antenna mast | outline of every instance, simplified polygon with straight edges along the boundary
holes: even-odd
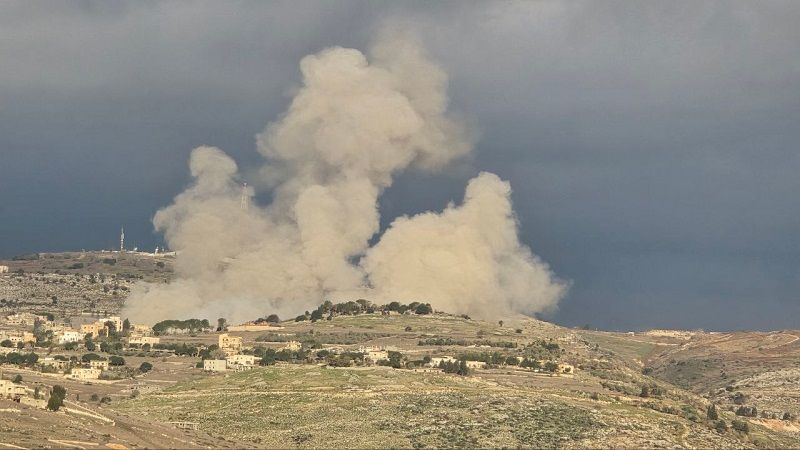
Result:
[[[242,187],[242,191],[241,195],[240,206],[242,210],[248,210],[248,206],[249,201],[248,196],[247,183],[245,182]]]
[[[124,236],[125,238],[124,231],[124,227],[121,228],[120,239],[120,252],[124,252]]]

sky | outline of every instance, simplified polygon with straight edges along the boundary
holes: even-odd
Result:
[[[572,287],[548,319],[563,325],[618,329],[673,328],[718,330],[799,328],[800,322],[800,48],[800,3],[795,1],[549,2],[203,2],[7,1],[0,3],[0,258],[28,252],[111,248],[124,225],[128,244],[150,249],[164,241],[153,231],[152,216],[190,183],[187,162],[190,151],[201,144],[221,147],[243,167],[257,167],[261,160],[255,149],[255,135],[284,111],[300,82],[299,60],[332,45],[365,49],[379,30],[389,24],[413,30],[450,77],[451,109],[462,115],[478,137],[474,155],[435,174],[412,172],[401,175],[380,201],[383,226],[399,215],[439,209],[449,201],[460,201],[467,180],[486,169],[511,182],[521,239]]]

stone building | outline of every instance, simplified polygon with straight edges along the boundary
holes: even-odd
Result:
[[[218,341],[218,345],[220,349],[227,355],[232,355],[240,353],[242,349],[242,338],[235,336],[231,336],[226,333],[219,335]]]

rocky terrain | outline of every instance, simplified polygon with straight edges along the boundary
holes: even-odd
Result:
[[[278,349],[292,341],[303,345],[303,361],[280,361],[243,372],[207,373],[196,367],[200,354],[176,355],[148,350],[124,354],[129,366],[152,362],[152,371],[117,380],[78,381],[5,364],[2,378],[21,376],[29,386],[64,385],[73,411],[53,413],[0,399],[0,446],[61,448],[252,447],[263,448],[324,447],[369,448],[509,447],[562,448],[797,448],[800,444],[800,331],[714,333],[662,330],[640,333],[620,333],[572,329],[525,317],[507,317],[501,324],[448,314],[383,314],[376,312],[353,315],[343,314],[320,320],[285,320],[269,331],[233,332],[251,352]],[[11,267],[10,273],[0,275],[0,292],[4,314],[22,311],[51,314],[66,321],[71,315],[101,310],[118,312],[132,286],[139,280],[169,280],[172,258],[140,254],[83,253],[38,255],[35,259],[0,262]],[[363,346],[390,348],[403,356],[397,367],[369,364],[336,367],[322,354],[329,351],[356,352]],[[447,356],[475,360],[488,357],[489,365],[472,369],[468,374],[446,373],[421,364],[426,358]],[[220,333],[204,332],[161,337],[164,345],[212,346]],[[571,369],[549,371],[524,365],[521,361],[548,360]],[[173,422],[197,423],[197,430],[178,429]],[[86,350],[78,349],[58,352],[79,358]]]

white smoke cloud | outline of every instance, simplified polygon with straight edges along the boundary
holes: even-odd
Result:
[[[170,247],[179,252],[176,264],[177,279],[169,285],[144,284],[133,292],[122,313],[135,321],[152,323],[166,318],[225,317],[234,322],[261,316],[270,311],[288,315],[313,307],[324,298],[343,299],[363,298],[429,301],[438,309],[482,315],[513,312],[538,312],[554,307],[566,289],[517,237],[517,225],[510,201],[510,185],[485,172],[469,182],[463,206],[396,220],[371,249],[368,241],[379,231],[378,198],[397,174],[410,167],[434,171],[471,152],[472,138],[465,126],[447,111],[447,78],[413,37],[399,33],[385,33],[367,56],[355,49],[329,48],[300,61],[303,83],[284,116],[258,136],[258,150],[267,161],[258,174],[272,189],[272,203],[265,207],[241,208],[237,165],[218,148],[200,147],[191,152],[190,168],[195,183],[153,218],[156,229],[163,232]]]

